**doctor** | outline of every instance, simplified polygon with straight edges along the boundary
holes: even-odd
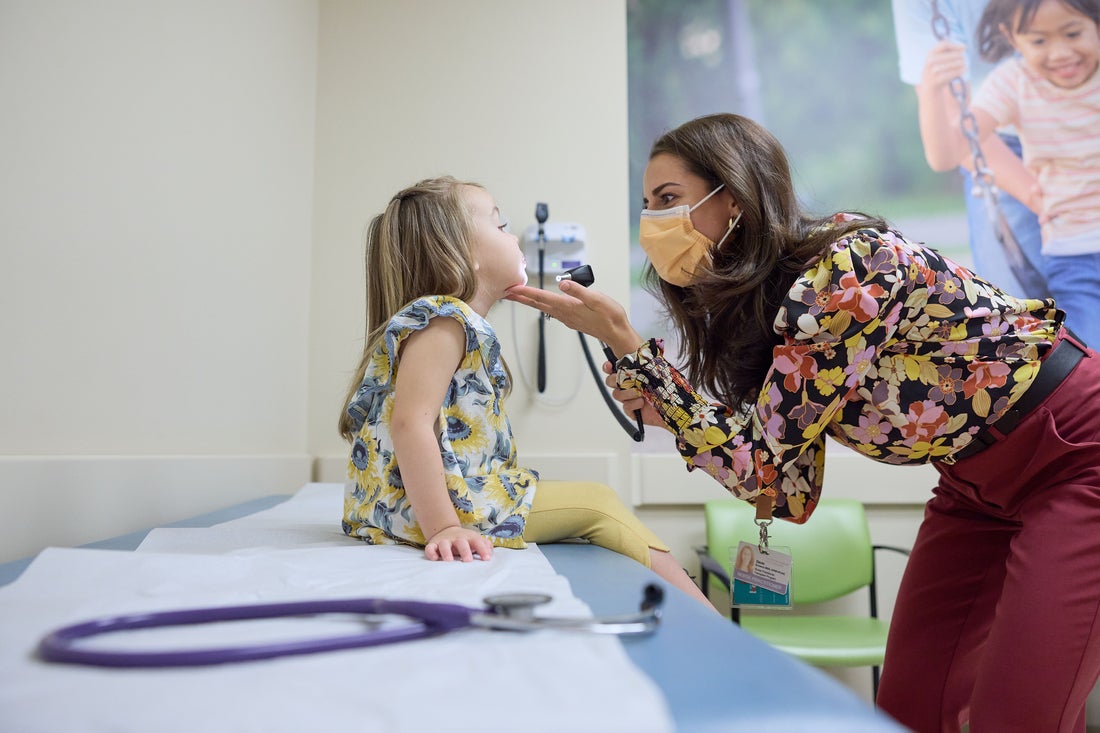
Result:
[[[702,468],[736,496],[795,523],[809,521],[822,491],[825,434],[876,461],[900,465],[932,462],[940,474],[902,583],[893,617],[878,703],[902,723],[917,731],[957,730],[966,719],[976,731],[1083,731],[1085,699],[1100,673],[1100,514],[1100,358],[1061,327],[1064,315],[1051,300],[1019,299],[868,215],[843,213],[817,218],[800,210],[783,148],[771,134],[747,118],[728,113],[693,119],[655,141],[644,177],[640,242],[649,259],[647,281],[666,305],[683,349],[683,372],[666,359],[661,340],[640,336],[617,301],[565,280],[558,293],[523,286],[508,295],[606,343],[618,358],[608,379],[628,413],[641,408],[645,422],[668,429],[689,470]]]

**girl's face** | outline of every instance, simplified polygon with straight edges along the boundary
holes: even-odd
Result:
[[[1011,28],[1001,28],[1028,67],[1059,88],[1071,89],[1081,86],[1095,74],[1100,63],[1100,27],[1087,16],[1069,7],[1059,0],[1043,0],[1028,27],[1017,33],[1011,31],[1019,25],[1019,12],[1013,19]]]
[[[519,245],[518,236],[506,231],[507,222],[502,219],[500,212],[491,195],[481,188],[469,186],[465,188],[465,197],[474,225],[474,255],[477,271],[479,291],[487,300],[487,306],[502,298],[509,287],[525,284],[527,280],[525,259]]]

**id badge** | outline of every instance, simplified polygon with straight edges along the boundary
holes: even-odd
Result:
[[[789,548],[772,546],[763,549],[755,543],[741,541],[735,551],[731,548],[731,562],[734,572],[732,595],[732,607],[763,607],[788,609],[792,607],[790,591],[792,556]]]

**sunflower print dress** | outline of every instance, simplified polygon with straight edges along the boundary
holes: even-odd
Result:
[[[980,429],[996,421],[1032,384],[1041,358],[1049,351],[1065,316],[1050,300],[1016,299],[930,248],[907,241],[899,232],[864,228],[836,240],[827,256],[799,276],[778,310],[774,328],[783,338],[755,402],[739,410],[705,400],[664,357],[662,343],[654,338],[616,363],[618,385],[643,392],[677,436],[677,447],[690,470],[703,469],[737,497],[753,503],[762,491],[774,496],[774,515],[800,523],[808,519],[819,499],[823,479],[826,435],[877,461],[893,464],[916,464],[942,460],[966,446]],[[854,215],[838,213],[833,222],[849,221]]]
[[[537,472],[516,465],[516,451],[503,402],[508,383],[496,335],[489,323],[458,298],[431,295],[411,302],[392,318],[376,351],[372,354],[362,382],[347,408],[356,429],[349,465],[350,482],[345,494],[343,532],[372,544],[407,544],[422,547],[426,541],[404,489],[389,429],[401,345],[409,335],[426,327],[432,318],[453,318],[463,326],[466,336],[465,355],[453,377],[440,410],[438,438],[448,492],[462,525],[488,536],[496,547],[525,548],[523,534],[538,480]]]

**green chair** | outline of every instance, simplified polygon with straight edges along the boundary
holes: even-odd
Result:
[[[770,545],[792,549],[791,586],[792,609],[741,614],[732,608],[732,620],[749,632],[776,647],[815,666],[872,667],[873,692],[877,696],[879,669],[884,657],[889,622],[879,619],[874,556],[876,550],[891,550],[908,556],[908,551],[899,547],[872,545],[862,502],[845,499],[822,499],[807,523],[800,525],[777,519],[770,527]],[[705,504],[706,545],[695,549],[701,566],[700,586],[705,594],[710,592],[710,578],[716,578],[729,593],[732,574],[730,552],[741,541],[756,542],[759,536],[754,507],[738,499],[711,500]],[[839,598],[866,587],[870,598],[869,616],[806,615],[804,606]]]

